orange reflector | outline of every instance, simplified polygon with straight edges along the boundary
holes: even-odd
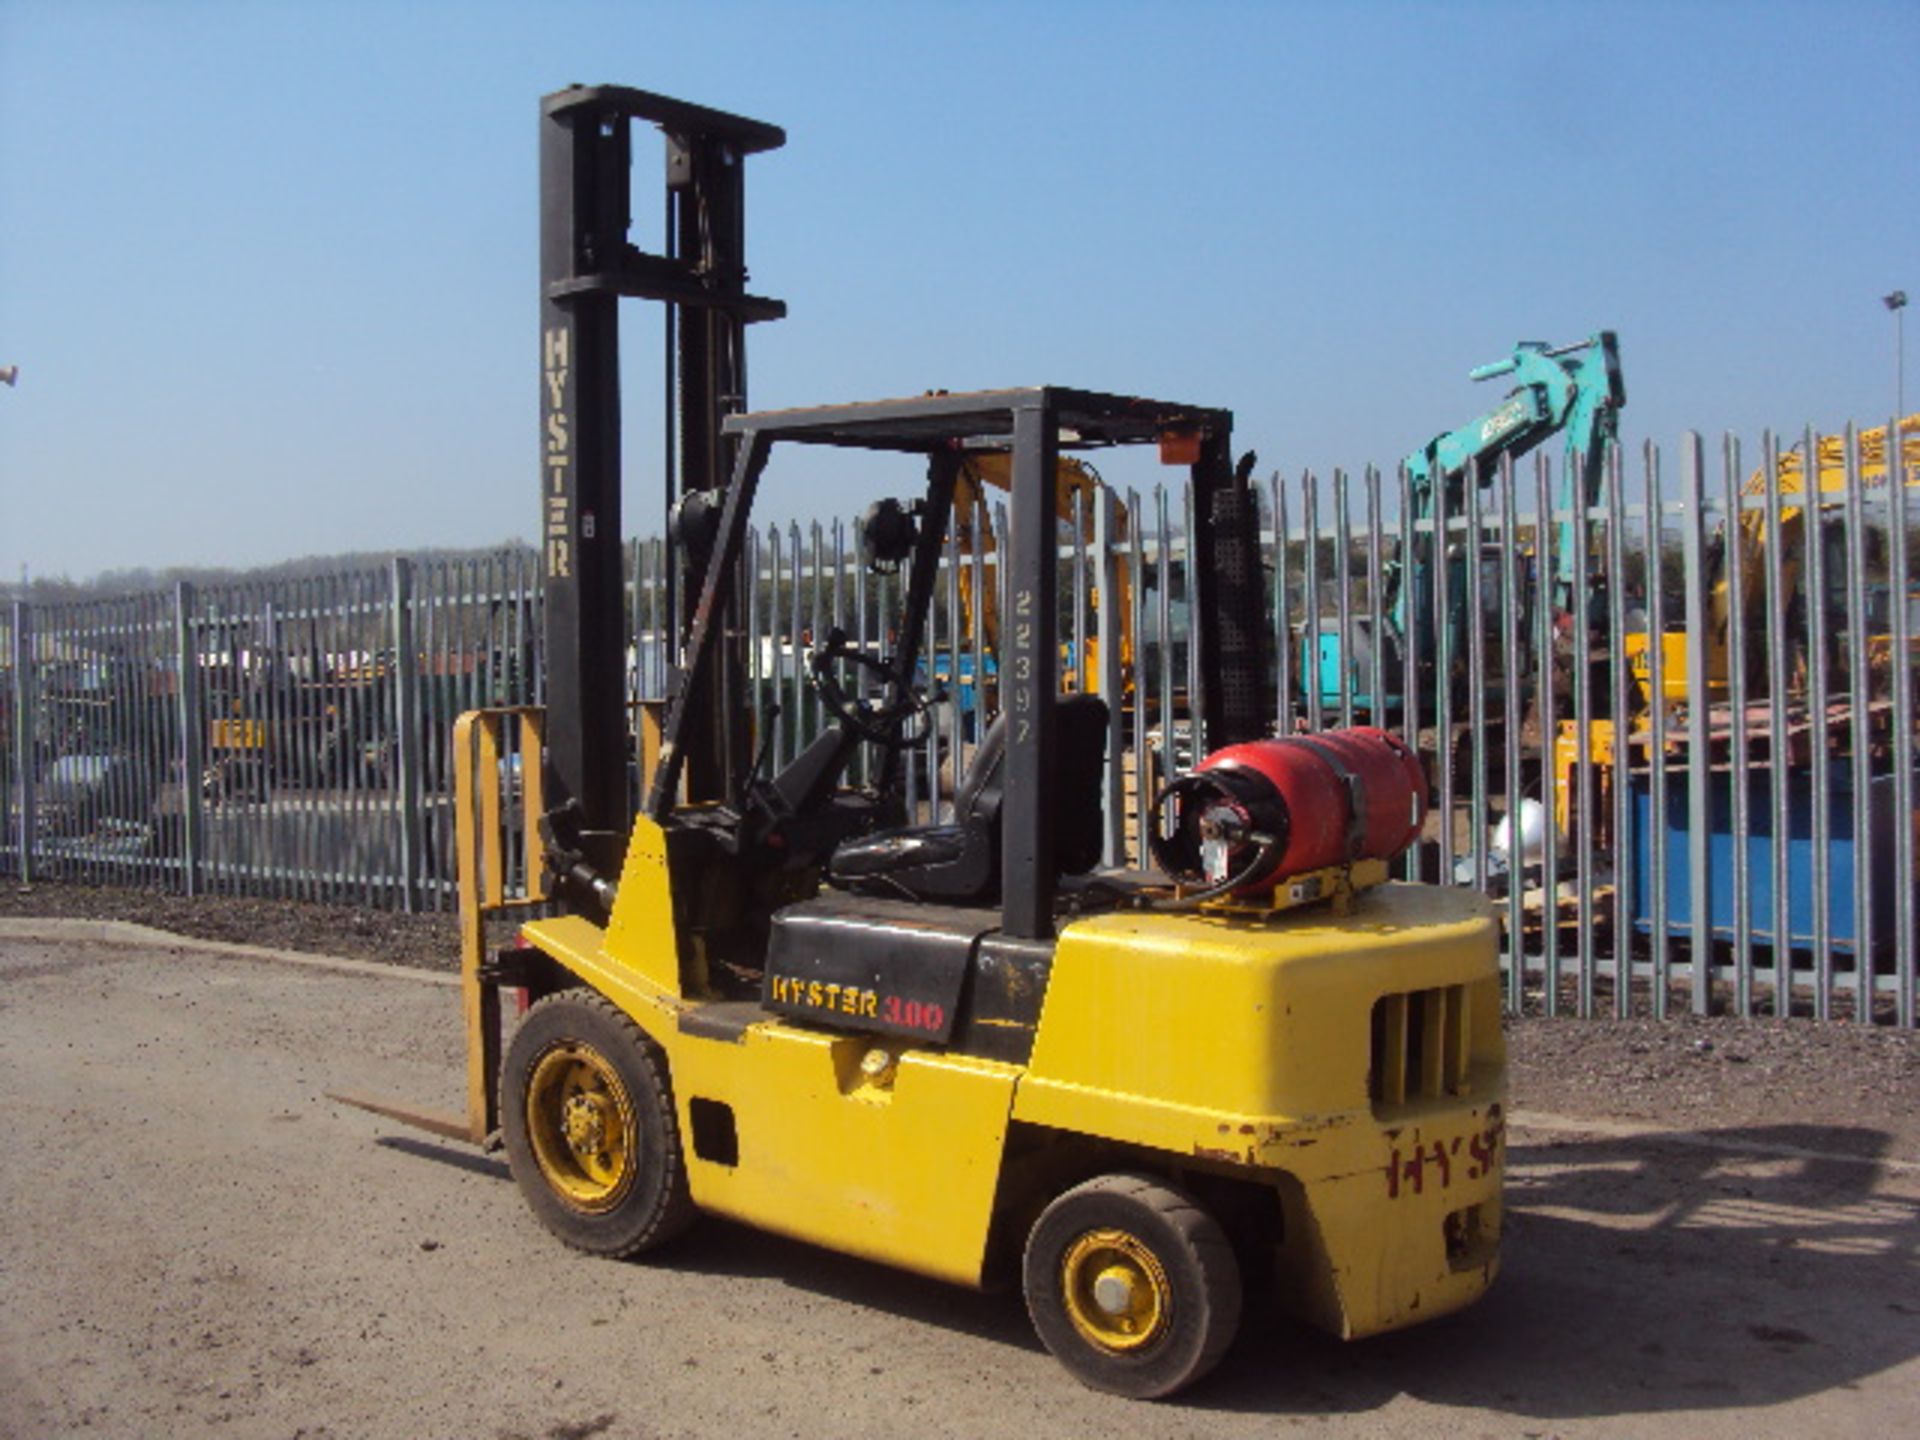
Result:
[[[1202,437],[1198,431],[1177,431],[1169,430],[1159,433],[1159,452],[1161,464],[1170,465],[1193,465],[1199,463]]]

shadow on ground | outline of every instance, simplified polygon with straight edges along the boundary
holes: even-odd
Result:
[[[1920,1355],[1920,1200],[1880,1193],[1880,1168],[1871,1162],[1784,1158],[1653,1140],[1584,1140],[1515,1147],[1510,1151],[1504,1274],[1479,1306],[1430,1325],[1349,1345],[1297,1328],[1245,1332],[1216,1381],[1193,1396],[1199,1407],[1302,1414],[1368,1411],[1403,1393],[1435,1405],[1558,1419],[1771,1405],[1850,1385]],[[1721,1144],[1874,1154],[1885,1146],[1878,1132],[1786,1125],[1706,1132],[1694,1138]]]
[[[1366,1413],[1403,1394],[1436,1406],[1540,1418],[1606,1417],[1775,1404],[1840,1388],[1920,1356],[1920,1198],[1883,1193],[1875,1161],[1779,1155],[1780,1149],[1871,1156],[1884,1150],[1885,1137],[1872,1130],[1783,1125],[1703,1132],[1687,1144],[1660,1139],[1583,1139],[1514,1146],[1509,1154],[1504,1272],[1487,1298],[1466,1312],[1392,1335],[1346,1344],[1284,1318],[1272,1294],[1251,1295],[1242,1334],[1219,1371],[1171,1408],[1301,1415]],[[974,1293],[729,1223],[709,1220],[646,1262],[691,1273],[755,1278],[1031,1352],[1039,1349],[1017,1293]],[[382,1144],[505,1179],[503,1162],[391,1137]]]
[[[380,1147],[418,1158],[432,1160],[466,1172],[503,1180],[511,1181],[511,1170],[504,1159],[468,1148],[405,1136],[381,1136],[375,1143]]]

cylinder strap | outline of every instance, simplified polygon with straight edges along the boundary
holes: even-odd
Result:
[[[1346,765],[1337,752],[1308,735],[1276,737],[1272,743],[1302,748],[1320,758],[1331,770],[1347,791],[1349,808],[1346,836],[1347,859],[1350,864],[1361,857],[1367,833],[1366,791],[1363,777]]]

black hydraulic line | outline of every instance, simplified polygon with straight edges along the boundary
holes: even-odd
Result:
[[[926,505],[917,534],[902,617],[902,632],[892,663],[893,679],[886,697],[888,707],[901,707],[914,681],[921,637],[925,632],[935,584],[939,558],[949,528],[961,458],[949,449],[929,455]],[[904,750],[892,746],[885,752],[878,786],[883,792],[892,786]]]
[[[725,492],[719,531],[693,614],[686,661],[671,695],[659,756],[644,808],[653,820],[664,822],[672,812],[686,760],[688,735],[710,719],[705,713],[709,681],[725,638],[725,616],[759,478],[773,443],[765,435],[749,431],[740,445],[733,478]]]

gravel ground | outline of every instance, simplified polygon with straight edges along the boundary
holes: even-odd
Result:
[[[1515,1106],[1548,1113],[1642,1121],[1673,1128],[1744,1132],[1778,1143],[1920,1161],[1920,1033],[1839,1022],[1757,1020],[1679,1015],[1667,1020],[1518,1017],[1508,1021]],[[134,921],[193,938],[245,943],[449,971],[457,964],[456,922],[452,914],[402,915],[345,906],[221,896],[193,898],[133,889],[47,883],[0,888],[0,916],[60,916]]]
[[[1841,1022],[1688,1016],[1665,1019],[1552,1019],[1529,1017],[1508,1022],[1509,1049],[1515,1105],[1536,1111],[1637,1120],[1687,1130],[1766,1130],[1778,1143],[1794,1143],[1787,1130],[1802,1129],[1805,1148],[1838,1150],[1920,1162],[1920,1033]]]
[[[457,918],[451,913],[407,915],[341,905],[230,896],[188,897],[156,890],[43,882],[27,888],[8,882],[0,890],[0,917],[57,917],[129,921],[188,937],[449,971],[458,968]]]

